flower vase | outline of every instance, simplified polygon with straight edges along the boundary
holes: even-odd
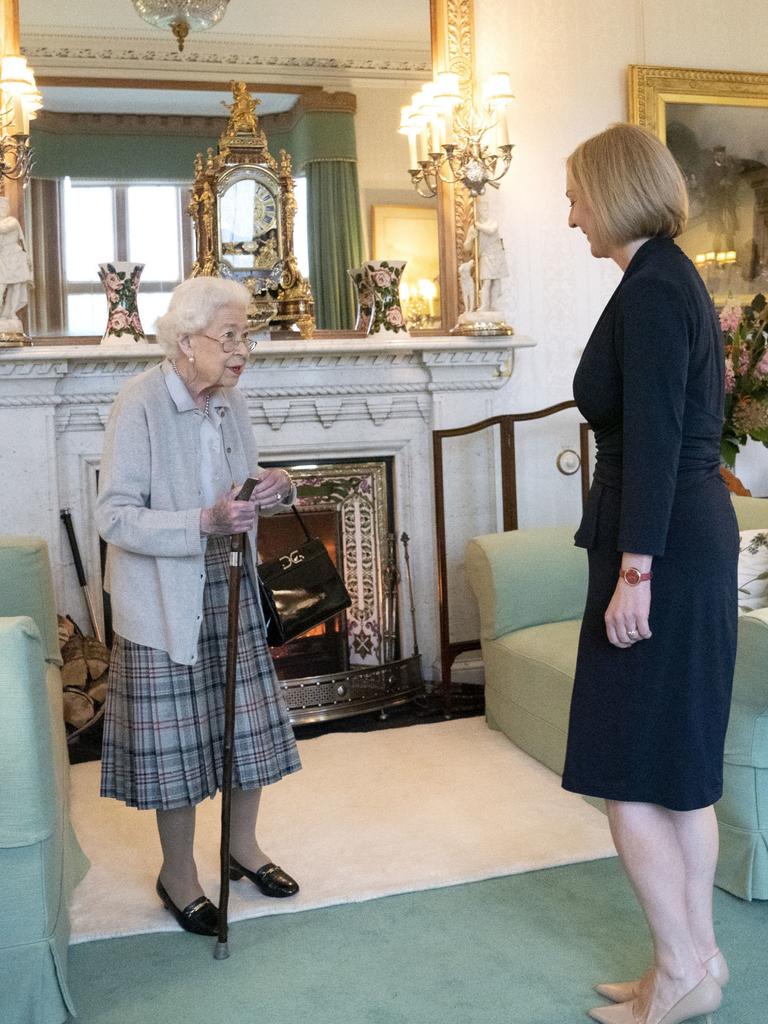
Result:
[[[374,305],[374,294],[366,266],[350,268],[347,272],[354,286],[357,304],[356,320],[354,330],[368,334],[372,324]]]
[[[140,277],[144,268],[144,264],[125,261],[99,264],[99,276],[105,289],[108,306],[108,319],[101,345],[123,345],[134,342],[142,342],[146,340],[139,316],[137,302],[137,295]]]
[[[363,265],[369,279],[374,299],[373,315],[368,333],[372,334],[376,333],[395,334],[401,332],[407,334],[407,328],[400,302],[399,290],[400,280],[407,261],[381,260],[379,261],[368,261]]]

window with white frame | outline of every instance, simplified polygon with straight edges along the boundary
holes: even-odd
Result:
[[[153,334],[156,319],[166,311],[171,292],[190,273],[194,257],[193,224],[187,212],[190,185],[176,183],[108,183],[65,178],[61,185],[62,255],[61,277],[65,321],[63,334],[86,336],[101,335],[107,322],[104,289],[98,277],[99,263],[127,260],[144,264],[138,295],[139,314],[146,333]],[[294,252],[302,275],[309,277],[306,178],[295,178],[296,213],[294,223]]]
[[[62,190],[62,213],[63,257],[62,278],[67,335],[98,335],[103,331],[106,320],[105,295],[97,272],[100,263],[128,260],[144,264],[138,295],[139,313],[145,332],[153,333],[155,320],[167,309],[170,293],[189,274],[193,260],[192,223],[186,213],[189,185],[174,183],[96,183],[65,178]]]

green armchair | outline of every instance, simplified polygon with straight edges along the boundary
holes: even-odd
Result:
[[[516,745],[560,775],[563,768],[571,693],[575,671],[578,638],[587,584],[587,567],[585,553],[573,545],[573,527],[521,530],[478,537],[469,542],[466,558],[467,575],[479,605],[486,699],[486,715],[489,725],[504,732]],[[768,608],[741,615],[731,716],[725,747],[724,793],[717,806],[721,848],[716,882],[720,887],[744,899],[768,899]],[[768,528],[768,500],[732,496],[740,529]]]
[[[47,546],[38,538],[0,536],[0,795],[0,919],[4,924],[0,937],[0,1016],[4,1024],[59,1024],[74,1012],[67,984],[68,911],[71,892],[89,867],[68,820],[69,765],[62,711],[62,689],[56,617]]]

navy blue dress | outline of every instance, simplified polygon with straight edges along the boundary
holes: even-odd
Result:
[[[595,431],[597,458],[592,487],[575,542],[588,550],[589,582],[575,675],[563,786],[579,793],[616,800],[650,802],[678,811],[712,805],[721,796],[724,737],[728,721],[736,644],[738,528],[729,494],[718,472],[724,389],[723,339],[712,303],[697,270],[671,239],[653,237],[637,251],[590,337],[573,380],[577,406]],[[608,643],[603,617],[618,581],[622,552],[653,555],[650,620],[652,637],[623,650]]]

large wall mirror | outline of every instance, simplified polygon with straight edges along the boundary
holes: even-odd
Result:
[[[463,39],[471,34],[471,0],[390,0],[385,15],[373,0],[349,6],[336,0],[296,0],[291,6],[263,5],[256,19],[251,2],[233,0],[219,26],[205,33],[191,34],[181,56],[172,38],[142,23],[127,0],[99,13],[88,0],[69,0],[66,25],[54,25],[48,0],[20,0],[21,43],[41,86],[45,105],[31,131],[36,163],[26,202],[27,233],[35,261],[36,294],[29,307],[32,335],[93,336],[103,328],[105,304],[95,265],[106,260],[134,260],[146,263],[139,294],[144,330],[150,332],[173,287],[189,272],[194,256],[191,222],[186,212],[195,152],[213,146],[226,121],[230,78],[243,78],[260,101],[259,114],[274,156],[282,146],[292,154],[300,209],[296,224],[296,254],[313,284],[319,327],[336,333],[354,327],[354,295],[345,270],[365,258],[409,259],[408,294],[427,299],[428,321],[420,301],[421,327],[441,331],[452,326],[456,299],[452,196],[426,201],[415,194],[407,174],[408,146],[397,130],[400,108],[432,73],[433,54],[447,66],[449,28],[460,20]]]

